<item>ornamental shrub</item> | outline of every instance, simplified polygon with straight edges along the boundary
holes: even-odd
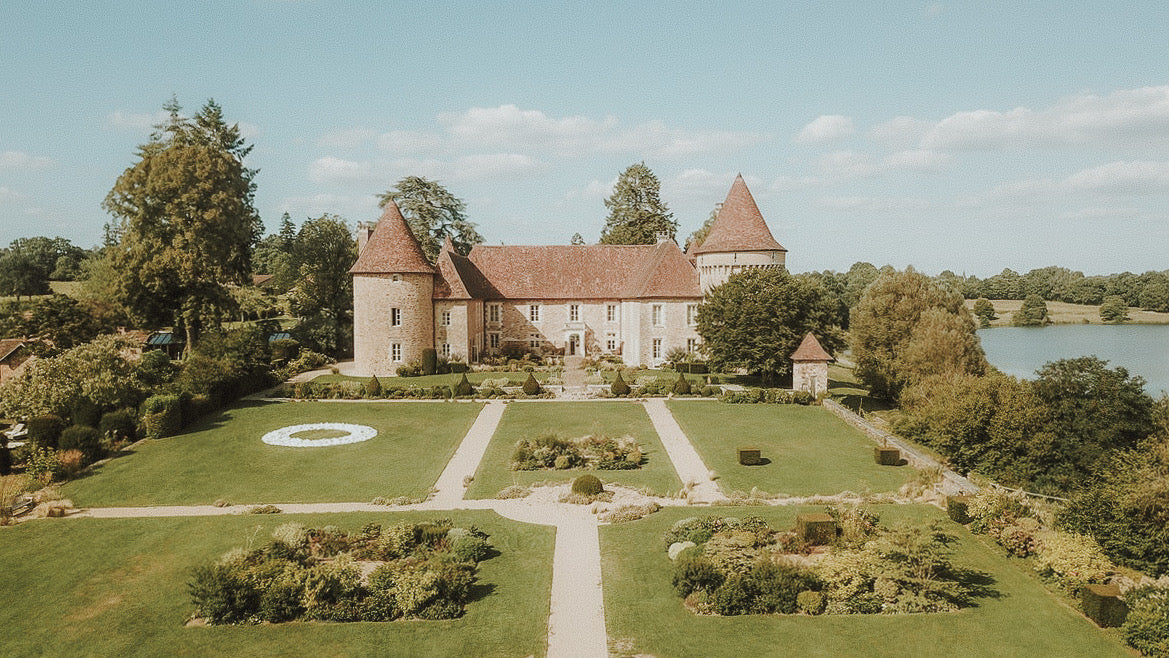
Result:
[[[64,430],[60,437],[58,445],[62,451],[79,450],[83,456],[85,464],[92,463],[102,456],[101,436],[100,432],[92,427],[74,425]]]
[[[541,391],[541,387],[540,385],[534,376],[534,373],[529,372],[528,376],[523,385],[522,389],[525,394],[531,396],[538,395]]]
[[[1125,596],[1125,601],[1128,607],[1128,614],[1122,630],[1125,641],[1146,656],[1169,656],[1169,589],[1162,586],[1143,586],[1129,591]]]
[[[259,607],[260,595],[248,578],[245,568],[235,564],[213,564],[196,567],[188,584],[188,589],[196,607],[195,616],[205,619],[211,624],[230,624],[243,622],[254,615]]]
[[[689,395],[691,392],[691,386],[689,382],[682,373],[679,373],[678,378],[673,384],[672,389],[673,393],[679,395]]]
[[[40,447],[53,449],[57,448],[59,439],[66,426],[65,422],[61,417],[54,414],[45,414],[29,418],[27,422],[27,438],[30,443]]]
[[[628,395],[630,392],[630,388],[623,378],[620,370],[619,369],[616,376],[610,387],[610,390],[613,395],[620,397]]]
[[[796,599],[797,606],[801,612],[810,615],[818,615],[824,612],[826,605],[826,601],[824,596],[821,592],[810,590],[806,590],[798,593]]]
[[[422,351],[421,360],[421,373],[424,375],[433,375],[437,373],[438,369],[438,360],[437,351],[433,348],[427,348]]]
[[[1088,536],[1054,530],[1045,530],[1036,534],[1039,544],[1033,568],[1042,576],[1050,579],[1073,595],[1079,592],[1080,588],[1089,583],[1103,583],[1113,570],[1113,566],[1094,539]]]
[[[460,381],[454,386],[454,395],[457,397],[464,397],[473,395],[475,391],[464,372],[461,377]]]
[[[791,565],[779,564],[768,561],[762,561],[755,564],[744,579],[749,585],[748,589],[754,596],[749,612],[753,614],[795,614],[799,609],[798,594],[820,586],[819,582],[811,572]]]
[[[693,555],[688,552],[680,555],[675,563],[672,579],[673,588],[683,598],[696,591],[704,591],[711,592],[717,589],[723,584],[725,577],[708,559],[699,555]]]
[[[121,409],[103,414],[99,423],[98,428],[101,435],[115,441],[133,441],[135,437],[136,427],[133,411],[129,409]]]
[[[140,416],[141,429],[144,436],[148,438],[157,439],[175,435],[181,430],[181,398],[177,395],[153,395],[143,403]]]
[[[811,392],[803,390],[792,392],[791,396],[791,400],[794,404],[807,406],[815,402],[815,397]]]
[[[704,554],[709,561],[724,574],[744,574],[751,570],[760,554],[755,542],[755,535],[750,532],[738,530],[714,534],[705,544]]]
[[[375,374],[365,384],[364,389],[365,397],[370,398],[377,398],[382,396],[383,389],[381,384]]]
[[[596,476],[589,474],[585,474],[576,478],[572,485],[572,493],[587,496],[595,496],[604,492],[604,488],[602,483]]]

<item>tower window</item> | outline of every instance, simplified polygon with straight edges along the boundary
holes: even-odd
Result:
[[[396,307],[391,309],[390,318],[390,322],[391,326],[396,327],[401,326],[402,318],[401,309]]]
[[[402,362],[402,352],[400,343],[391,343],[391,360],[394,362]]]
[[[660,360],[662,357],[662,339],[658,338],[654,338],[652,342],[652,358],[655,360]]]
[[[697,318],[697,311],[698,307],[697,304],[687,304],[687,326],[695,326]]]
[[[488,305],[488,323],[497,324],[500,322],[501,312],[501,305],[497,303],[492,303]]]
[[[615,304],[608,304],[606,308],[606,322],[617,322],[619,317],[618,310],[618,306]]]
[[[652,322],[654,326],[664,326],[663,307],[661,304],[654,304],[652,307]]]

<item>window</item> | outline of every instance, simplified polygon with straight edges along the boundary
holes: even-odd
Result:
[[[451,326],[451,311],[447,310],[443,310],[440,316],[440,325],[446,327]]]
[[[488,347],[494,350],[499,348],[500,342],[500,332],[492,332],[488,334]]]
[[[654,304],[652,307],[652,324],[655,326],[664,326],[663,307],[661,304]]]
[[[541,308],[539,304],[529,304],[529,320],[532,322],[540,322]]]
[[[541,348],[542,342],[540,335],[536,333],[529,334],[529,348],[533,350],[537,350]]]
[[[401,308],[391,308],[390,319],[391,317],[391,326],[397,327],[402,325]]]
[[[449,359],[451,355],[451,347],[449,343],[443,343],[442,346],[441,353],[443,357]]]
[[[401,362],[402,358],[401,343],[391,343],[391,360],[394,362]]]
[[[501,305],[497,303],[488,304],[488,323],[497,324],[500,322],[501,312]]]
[[[617,348],[617,335],[614,333],[608,333],[606,340],[606,350],[609,352],[615,352]]]
[[[619,318],[618,311],[618,306],[615,304],[608,304],[606,308],[606,322],[617,322]]]
[[[394,282],[400,282],[402,277],[398,274],[392,274],[391,277],[391,281]]]
[[[695,326],[697,317],[697,304],[687,304],[687,326]]]
[[[580,304],[569,304],[569,322],[580,322]]]
[[[687,351],[690,353],[696,353],[698,349],[698,340],[695,338],[687,338]]]
[[[654,338],[652,342],[652,357],[654,360],[658,360],[662,358],[662,339],[658,338]]]

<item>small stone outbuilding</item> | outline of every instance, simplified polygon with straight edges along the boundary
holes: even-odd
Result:
[[[807,391],[815,395],[825,392],[828,386],[828,363],[834,360],[832,356],[825,351],[813,334],[809,332],[804,338],[798,348],[791,356],[793,363],[793,391]]]

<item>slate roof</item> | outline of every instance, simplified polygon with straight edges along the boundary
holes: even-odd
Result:
[[[832,356],[825,351],[813,334],[808,332],[797,349],[791,356],[792,361],[820,361],[825,362],[834,360]]]
[[[788,251],[774,239],[740,173],[736,178],[704,242],[696,249],[692,250],[694,255],[708,253],[742,251]]]
[[[623,299],[645,297],[701,297],[698,273],[674,242],[665,241],[655,245],[474,246],[467,259],[495,290],[484,298],[517,299]]]
[[[353,267],[349,270],[351,274],[417,273],[435,273],[435,269],[428,262],[419,243],[411,231],[395,202],[389,200],[383,214]]]

